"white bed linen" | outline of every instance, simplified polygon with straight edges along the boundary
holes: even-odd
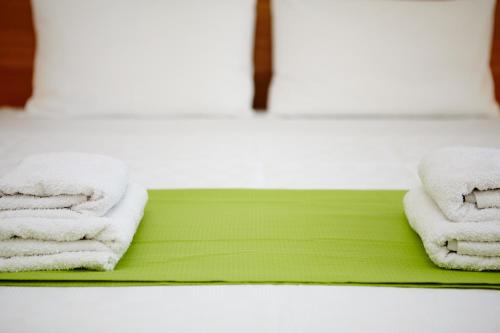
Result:
[[[24,114],[1,111],[0,116],[0,174],[6,171],[28,154],[51,151],[77,151],[112,155],[127,162],[136,181],[141,181],[151,188],[308,188],[405,189],[418,183],[417,163],[425,152],[446,145],[480,145],[500,148],[500,119],[403,120],[399,119],[371,120],[337,119],[323,120],[243,119],[239,120],[123,119],[81,119],[47,120]],[[497,332],[500,325],[500,295],[499,291],[337,286],[242,286],[127,287],[123,288],[38,288],[0,287],[0,332],[87,332],[91,331],[126,332],[152,331],[193,332],[333,332],[411,332],[436,331],[471,332]]]

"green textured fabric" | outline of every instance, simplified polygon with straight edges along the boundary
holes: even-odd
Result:
[[[69,271],[0,273],[0,285],[81,286],[245,283],[334,284],[374,285],[418,287],[490,288],[500,290],[500,272],[472,272],[445,270],[437,267],[429,260],[418,237],[408,225],[402,207],[403,191],[309,190],[152,190],[142,223],[129,250],[113,272]]]

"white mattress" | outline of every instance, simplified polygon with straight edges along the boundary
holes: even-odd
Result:
[[[51,151],[77,151],[109,154],[125,160],[131,167],[134,178],[153,188],[326,188],[405,189],[417,184],[416,164],[425,152],[446,145],[480,145],[500,148],[500,119],[403,120],[399,119],[371,120],[352,119],[288,120],[259,117],[248,119],[84,119],[47,120],[24,114],[2,111],[0,115],[0,173],[5,172],[27,154]],[[473,331],[498,332],[500,325],[500,295],[499,291],[335,286],[210,286],[91,288],[0,288],[0,332],[77,332],[102,331],[137,332],[141,331],[206,332],[331,332],[335,330],[345,332],[403,332],[439,331],[468,332]]]

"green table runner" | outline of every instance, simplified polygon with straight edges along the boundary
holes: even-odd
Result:
[[[142,223],[129,250],[113,272],[73,271],[0,273],[0,285],[85,286],[190,284],[243,283],[338,284],[384,285],[421,287],[500,288],[500,272],[471,272],[444,270],[437,267],[429,260],[418,237],[408,226],[402,207],[404,191],[308,190],[152,190]]]

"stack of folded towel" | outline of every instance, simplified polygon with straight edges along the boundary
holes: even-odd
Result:
[[[424,157],[419,167],[419,174],[424,187],[408,191],[404,200],[405,211],[411,227],[420,235],[427,253],[435,264],[444,268],[479,271],[486,270],[500,270],[500,150],[496,149],[465,147],[454,147],[441,149]]]
[[[107,156],[73,153],[53,153],[36,155],[27,158],[14,170],[0,178],[0,271],[53,270],[83,268],[97,270],[112,270],[128,248],[142,217],[147,198],[147,191],[137,184],[129,182],[127,166],[122,162]]]

